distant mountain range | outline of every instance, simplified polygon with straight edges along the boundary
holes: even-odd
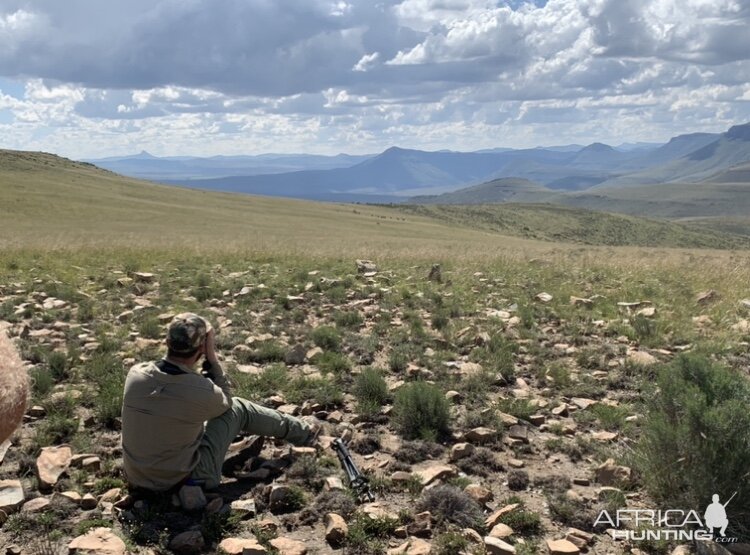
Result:
[[[643,143],[625,144],[614,147],[600,143],[514,150],[502,148],[472,152],[437,151],[431,152],[393,147],[377,155],[353,156],[279,155],[241,156],[202,158],[181,157],[159,158],[143,153],[134,156],[87,161],[118,173],[191,188],[330,201],[387,203],[409,201],[438,203],[535,202],[537,198],[554,200],[561,195],[581,195],[606,196],[614,189],[670,183],[697,183],[705,180],[746,179],[750,171],[750,124],[736,125],[723,134],[696,133],[677,136],[665,144]],[[496,181],[513,177],[513,182]]]

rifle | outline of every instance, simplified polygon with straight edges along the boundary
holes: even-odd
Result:
[[[346,445],[340,438],[335,438],[332,443],[332,447],[335,451],[348,478],[350,486],[357,494],[360,500],[365,499],[371,502],[375,500],[375,498],[369,487],[369,479],[361,473],[356,465],[353,461]]]

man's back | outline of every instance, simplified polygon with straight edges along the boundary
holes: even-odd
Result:
[[[130,369],[125,384],[122,417],[122,434],[124,469],[130,484],[154,490],[166,490],[178,483],[189,475],[198,462],[198,449],[203,434],[205,421],[223,414],[231,405],[231,399],[208,379],[185,368],[162,362],[162,370],[154,363],[138,364]]]

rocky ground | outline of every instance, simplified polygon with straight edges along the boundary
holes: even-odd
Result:
[[[259,262],[186,260],[151,267],[128,260],[87,267],[32,262],[11,263],[0,279],[0,321],[15,341],[35,380],[34,397],[21,429],[0,448],[0,541],[7,553],[282,553],[441,553],[671,553],[677,544],[614,541],[606,525],[594,526],[601,509],[654,507],[641,482],[634,454],[644,416],[644,404],[656,368],[696,346],[722,343],[715,356],[734,368],[747,368],[750,302],[724,281],[727,290],[704,288],[711,276],[689,283],[664,271],[629,275],[617,269],[564,268],[532,260],[521,276],[516,266],[500,264],[486,271],[354,261]],[[189,309],[210,318],[219,332],[219,347],[238,394],[294,415],[313,415],[325,423],[324,433],[314,448],[296,448],[251,437],[239,438],[225,466],[226,482],[214,493],[190,487],[172,495],[150,496],[128,490],[122,475],[118,428],[122,384],[129,365],[161,356],[164,327],[175,313]],[[357,466],[369,477],[375,501],[361,501],[352,493],[330,443],[336,436],[347,441]],[[417,400],[436,391],[445,405],[446,421],[440,420],[441,403],[431,404],[426,425]]]

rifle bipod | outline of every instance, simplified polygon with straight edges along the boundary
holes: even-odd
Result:
[[[332,443],[332,447],[335,451],[347,476],[350,486],[356,493],[360,501],[366,500],[371,502],[376,499],[370,489],[368,478],[362,474],[352,459],[346,444],[339,438],[335,438]]]

